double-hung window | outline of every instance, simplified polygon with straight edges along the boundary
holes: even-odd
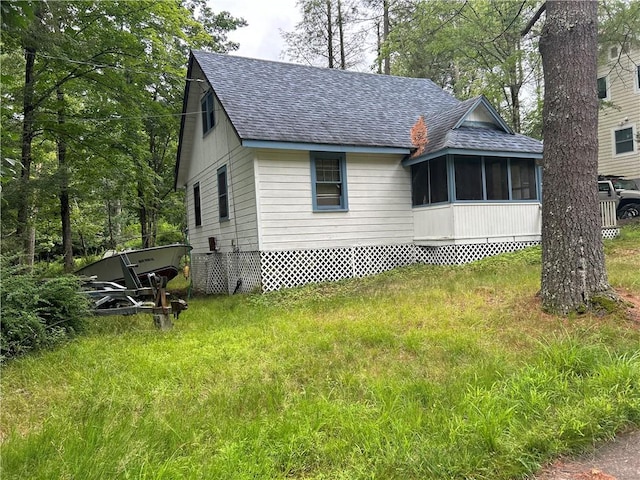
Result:
[[[201,226],[201,207],[200,190],[199,183],[196,183],[193,187],[194,210],[195,222],[195,226]]]
[[[312,190],[313,208],[315,211],[340,210],[344,211],[348,209],[346,178],[346,162],[344,153],[320,152],[311,152],[311,168]]]
[[[214,100],[213,91],[209,90],[201,100],[201,107],[202,121],[203,135],[210,131],[214,127],[215,123]]]
[[[626,128],[614,131],[615,149],[615,154],[621,154],[635,151],[634,147],[633,128],[629,127],[630,128]]]
[[[217,170],[218,197],[219,209],[219,216],[220,220],[229,220],[228,190],[227,177],[227,169],[226,165]]]

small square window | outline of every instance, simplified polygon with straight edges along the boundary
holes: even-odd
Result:
[[[597,84],[598,98],[601,99],[608,99],[608,92],[607,77],[601,77],[597,79]]]
[[[205,134],[213,128],[215,124],[214,103],[213,92],[209,91],[201,100],[202,125],[203,129],[203,135]]]
[[[615,137],[615,150],[616,154],[621,154],[635,151],[634,150],[633,128],[628,128],[615,131],[614,135]]]

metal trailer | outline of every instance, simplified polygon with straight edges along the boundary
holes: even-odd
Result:
[[[182,299],[170,300],[169,295],[166,291],[166,277],[162,277],[152,273],[148,274],[149,287],[143,286],[135,270],[137,265],[131,263],[125,253],[120,253],[120,262],[124,279],[124,285],[115,282],[101,281],[94,277],[82,278],[82,293],[91,300],[94,314],[102,316],[111,315],[130,315],[140,313],[152,313],[155,326],[164,330],[172,328],[171,314],[177,319],[180,313],[188,308],[187,303]]]

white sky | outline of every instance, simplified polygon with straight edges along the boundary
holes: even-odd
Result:
[[[285,47],[280,31],[289,31],[293,30],[300,17],[296,4],[296,0],[207,0],[214,12],[229,11],[233,17],[242,17],[248,22],[248,26],[238,29],[229,35],[229,39],[240,44],[240,48],[231,54],[247,57],[271,60],[282,60],[281,53]]]

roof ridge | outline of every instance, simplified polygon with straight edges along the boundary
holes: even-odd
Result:
[[[395,75],[388,75],[371,72],[363,72],[351,70],[307,65],[279,60],[263,59],[252,57],[248,57],[215,52],[210,52],[203,50],[190,50],[194,54],[212,55],[217,57],[238,59],[241,61],[254,61],[292,67],[293,68],[307,69],[326,72],[335,72],[336,74],[351,75],[358,75],[383,78],[422,81],[426,81],[441,89],[432,79],[424,77],[411,77]],[[455,98],[452,94],[443,90],[443,92]]]

